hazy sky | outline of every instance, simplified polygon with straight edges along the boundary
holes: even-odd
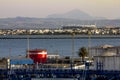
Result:
[[[43,18],[50,14],[60,13],[64,13],[70,11],[74,9],[78,9],[87,13],[91,15],[92,16],[97,16],[104,17],[112,19],[116,18],[120,18],[120,0],[0,0],[0,18],[13,17],[19,16],[28,17],[34,17]]]

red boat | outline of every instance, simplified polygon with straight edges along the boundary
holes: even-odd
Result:
[[[30,58],[34,60],[34,63],[45,63],[47,59],[47,50],[39,49],[36,49],[32,50],[28,50],[28,54]]]

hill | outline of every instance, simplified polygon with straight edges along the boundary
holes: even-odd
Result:
[[[77,25],[85,25],[89,24],[88,25],[92,24],[96,24],[97,27],[103,27],[107,26],[120,27],[120,19],[110,20],[105,20],[107,19],[103,20],[79,20],[73,19],[57,18],[37,18],[21,17],[18,17],[14,18],[6,18],[0,19],[0,29],[33,29],[48,28],[60,28],[65,25],[74,25],[72,24]]]
[[[74,10],[73,10],[63,14],[52,14],[47,16],[47,18],[61,18],[72,19],[85,20],[93,20],[104,19],[106,18],[98,17],[94,17],[80,10],[76,9]]]

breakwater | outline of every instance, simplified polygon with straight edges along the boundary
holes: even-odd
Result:
[[[72,35],[0,35],[0,39],[25,39],[29,38],[30,39],[72,39],[74,37]],[[120,35],[74,35],[75,40],[76,39],[86,39],[90,38],[97,39],[97,38],[102,39],[109,39],[107,38],[113,39],[118,38],[119,40],[120,36]]]

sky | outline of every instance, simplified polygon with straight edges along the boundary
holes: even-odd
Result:
[[[15,17],[19,16],[24,17],[29,17],[44,18],[48,15],[53,14],[57,14],[55,13],[60,14],[65,13],[72,10],[77,9],[78,9],[89,14],[90,15],[96,17],[104,17],[109,19],[113,19],[120,18],[120,0],[0,0],[0,18]]]

